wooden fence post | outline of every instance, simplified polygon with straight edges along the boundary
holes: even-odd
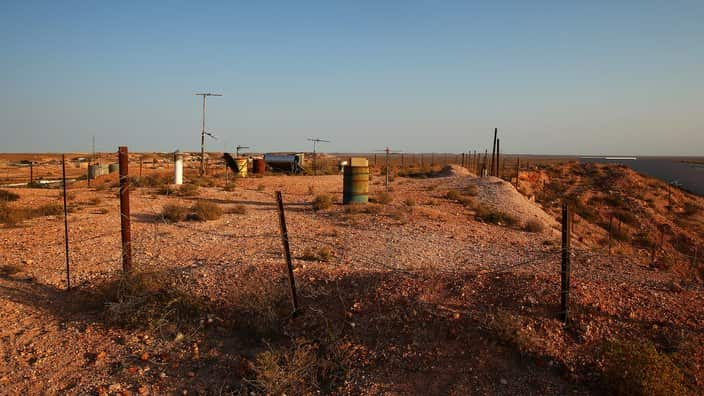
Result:
[[[130,217],[129,186],[128,163],[128,148],[125,146],[120,146],[118,152],[119,172],[120,194],[121,233],[122,245],[122,256],[123,272],[127,273],[131,271],[132,267],[131,240]]]
[[[66,167],[65,154],[62,154],[62,174],[63,196],[64,222],[65,252],[66,268],[66,272],[67,290],[71,289],[70,283],[69,244],[68,220],[67,215],[68,215],[67,204],[66,179]]]

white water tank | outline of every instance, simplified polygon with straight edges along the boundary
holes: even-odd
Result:
[[[183,184],[183,155],[177,150],[174,154],[174,184],[179,185]]]

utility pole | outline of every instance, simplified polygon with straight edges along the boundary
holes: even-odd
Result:
[[[223,96],[222,94],[210,93],[197,93],[194,95],[202,96],[203,100],[202,105],[202,120],[201,143],[201,147],[200,170],[200,175],[203,176],[205,172],[204,158],[204,154],[205,136],[207,135],[213,138],[216,137],[212,134],[206,131],[206,97],[211,96]]]
[[[309,138],[306,140],[312,141],[313,143],[313,166],[314,176],[317,175],[317,168],[316,159],[317,161],[316,152],[316,144],[320,142],[329,143],[331,142],[328,140],[321,139],[317,138]]]
[[[390,157],[389,159],[390,154],[395,153],[400,153],[400,151],[394,151],[392,150],[388,147],[384,148],[386,149],[381,150],[377,150],[385,153],[385,184],[386,192],[390,191],[389,190],[389,179]]]

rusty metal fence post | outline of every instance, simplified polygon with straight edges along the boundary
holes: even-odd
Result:
[[[123,272],[127,273],[131,271],[132,267],[131,241],[130,218],[129,185],[128,162],[128,148],[125,146],[120,146],[118,151],[120,194],[121,233],[122,245],[122,258]]]
[[[570,238],[569,211],[567,203],[563,201],[562,210],[562,229],[561,272],[561,291],[559,319],[564,323],[567,323],[569,319],[569,311],[568,311],[570,287]]]
[[[288,234],[285,219],[285,215],[282,195],[281,191],[276,191],[277,206],[278,210],[282,242],[287,266],[293,312],[294,316],[298,314],[299,310],[294,276]]]
[[[66,178],[66,169],[65,154],[62,154],[62,174],[63,196],[64,223],[65,250],[66,272],[67,290],[70,290],[70,270],[69,245],[68,219],[67,217],[68,213],[67,206]]]

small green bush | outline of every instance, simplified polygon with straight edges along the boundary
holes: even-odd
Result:
[[[313,210],[317,211],[322,210],[329,209],[332,205],[332,200],[330,196],[326,194],[318,194],[314,199],[312,203]]]

